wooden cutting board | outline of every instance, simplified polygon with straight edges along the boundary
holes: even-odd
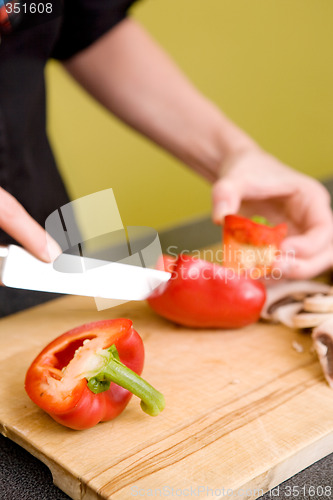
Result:
[[[74,499],[104,499],[125,500],[135,497],[192,496],[200,498],[223,498],[232,491],[240,498],[253,499],[333,451],[333,393],[325,382],[309,336],[280,326],[258,324],[236,331],[197,331],[178,327],[160,318],[143,303],[129,303],[97,313],[93,298],[67,297],[0,320],[1,432],[36,456],[50,468],[55,484]],[[101,424],[87,431],[74,431],[60,426],[30,401],[24,390],[25,373],[31,361],[49,341],[72,327],[95,320],[116,317],[129,317],[145,342],[146,362],[143,376],[165,395],[167,406],[159,417],[149,417],[141,411],[138,399],[134,397],[123,414],[113,421]],[[303,346],[303,352],[297,352],[293,346],[294,341]]]

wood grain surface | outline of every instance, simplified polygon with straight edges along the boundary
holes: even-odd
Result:
[[[55,484],[74,499],[104,499],[125,500],[133,498],[156,497],[224,498],[253,499],[333,451],[333,393],[324,380],[317,358],[311,348],[311,339],[308,335],[277,325],[258,324],[236,331],[198,331],[179,327],[159,317],[144,303],[131,302],[117,307],[98,312],[93,299],[78,297],[67,297],[0,320],[1,432],[22,446],[45,463],[51,470]],[[138,398],[133,397],[127,409],[116,419],[85,431],[74,431],[60,426],[29,400],[24,389],[24,377],[29,364],[42,348],[52,339],[71,328],[90,321],[117,317],[129,317],[143,339],[147,350],[143,376],[166,396],[166,409],[157,417],[150,417],[141,411]],[[303,346],[303,353],[294,349],[293,341]]]

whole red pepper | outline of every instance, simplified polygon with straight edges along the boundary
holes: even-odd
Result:
[[[282,241],[286,237],[287,231],[287,225],[283,223],[273,226],[263,217],[254,217],[250,219],[237,215],[229,215],[225,217],[223,235],[224,257],[224,265],[240,272],[254,270],[257,272],[250,275],[257,278],[270,275],[275,258]]]
[[[131,320],[126,319],[113,319],[86,324],[71,330],[58,337],[45,347],[32,363],[27,372],[25,383],[26,392],[33,401],[59,423],[74,429],[84,429],[92,427],[99,422],[113,419],[123,411],[133,394],[141,398],[141,407],[147,414],[156,415],[164,408],[164,397],[139,376],[142,372],[144,360],[144,348],[142,340],[138,333],[133,329]]]
[[[186,326],[198,328],[239,328],[257,321],[265,301],[266,294],[264,285],[260,282],[237,274],[232,270],[188,255],[180,254],[177,259],[169,256],[164,256],[164,260],[159,263],[158,268],[163,269],[172,273],[170,280],[155,290],[148,300],[149,304],[155,312],[176,323]]]

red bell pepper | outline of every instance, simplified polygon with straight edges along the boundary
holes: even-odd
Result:
[[[116,319],[95,322],[77,327],[58,337],[45,347],[32,363],[27,372],[25,383],[26,392],[32,400],[58,422],[73,429],[87,429],[102,421],[111,420],[121,413],[128,403],[133,393],[141,399],[141,408],[150,415],[155,416],[164,408],[164,397],[139,376],[142,372],[144,360],[144,348],[142,340],[138,333],[133,329],[131,320],[126,319]]]
[[[180,254],[177,259],[169,256],[164,256],[164,260],[159,262],[157,268],[166,270],[172,273],[170,280],[157,288],[149,298],[148,302],[152,309],[162,316],[174,322],[185,326],[197,328],[239,328],[257,321],[265,301],[266,294],[264,285],[260,282],[237,274],[232,270],[188,255]]]
[[[266,219],[262,217],[253,217],[253,220],[237,215],[227,215],[225,219],[223,234],[224,260],[224,265],[240,272],[255,270],[251,273],[251,277],[259,278],[271,274],[275,258],[282,241],[286,237],[287,231],[287,226],[284,222],[275,226],[270,225]]]

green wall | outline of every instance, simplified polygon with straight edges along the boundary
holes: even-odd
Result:
[[[333,176],[333,70],[332,58],[333,38],[333,2],[329,0],[147,0],[139,3],[133,10],[133,14],[174,58],[196,85],[265,148],[297,169],[320,178]],[[123,221],[127,225],[148,225],[158,229],[210,212],[210,185],[190,170],[108,114],[72,82],[57,63],[51,62],[47,68],[49,111],[49,130],[60,168],[71,195],[75,198],[109,187],[113,187]]]

